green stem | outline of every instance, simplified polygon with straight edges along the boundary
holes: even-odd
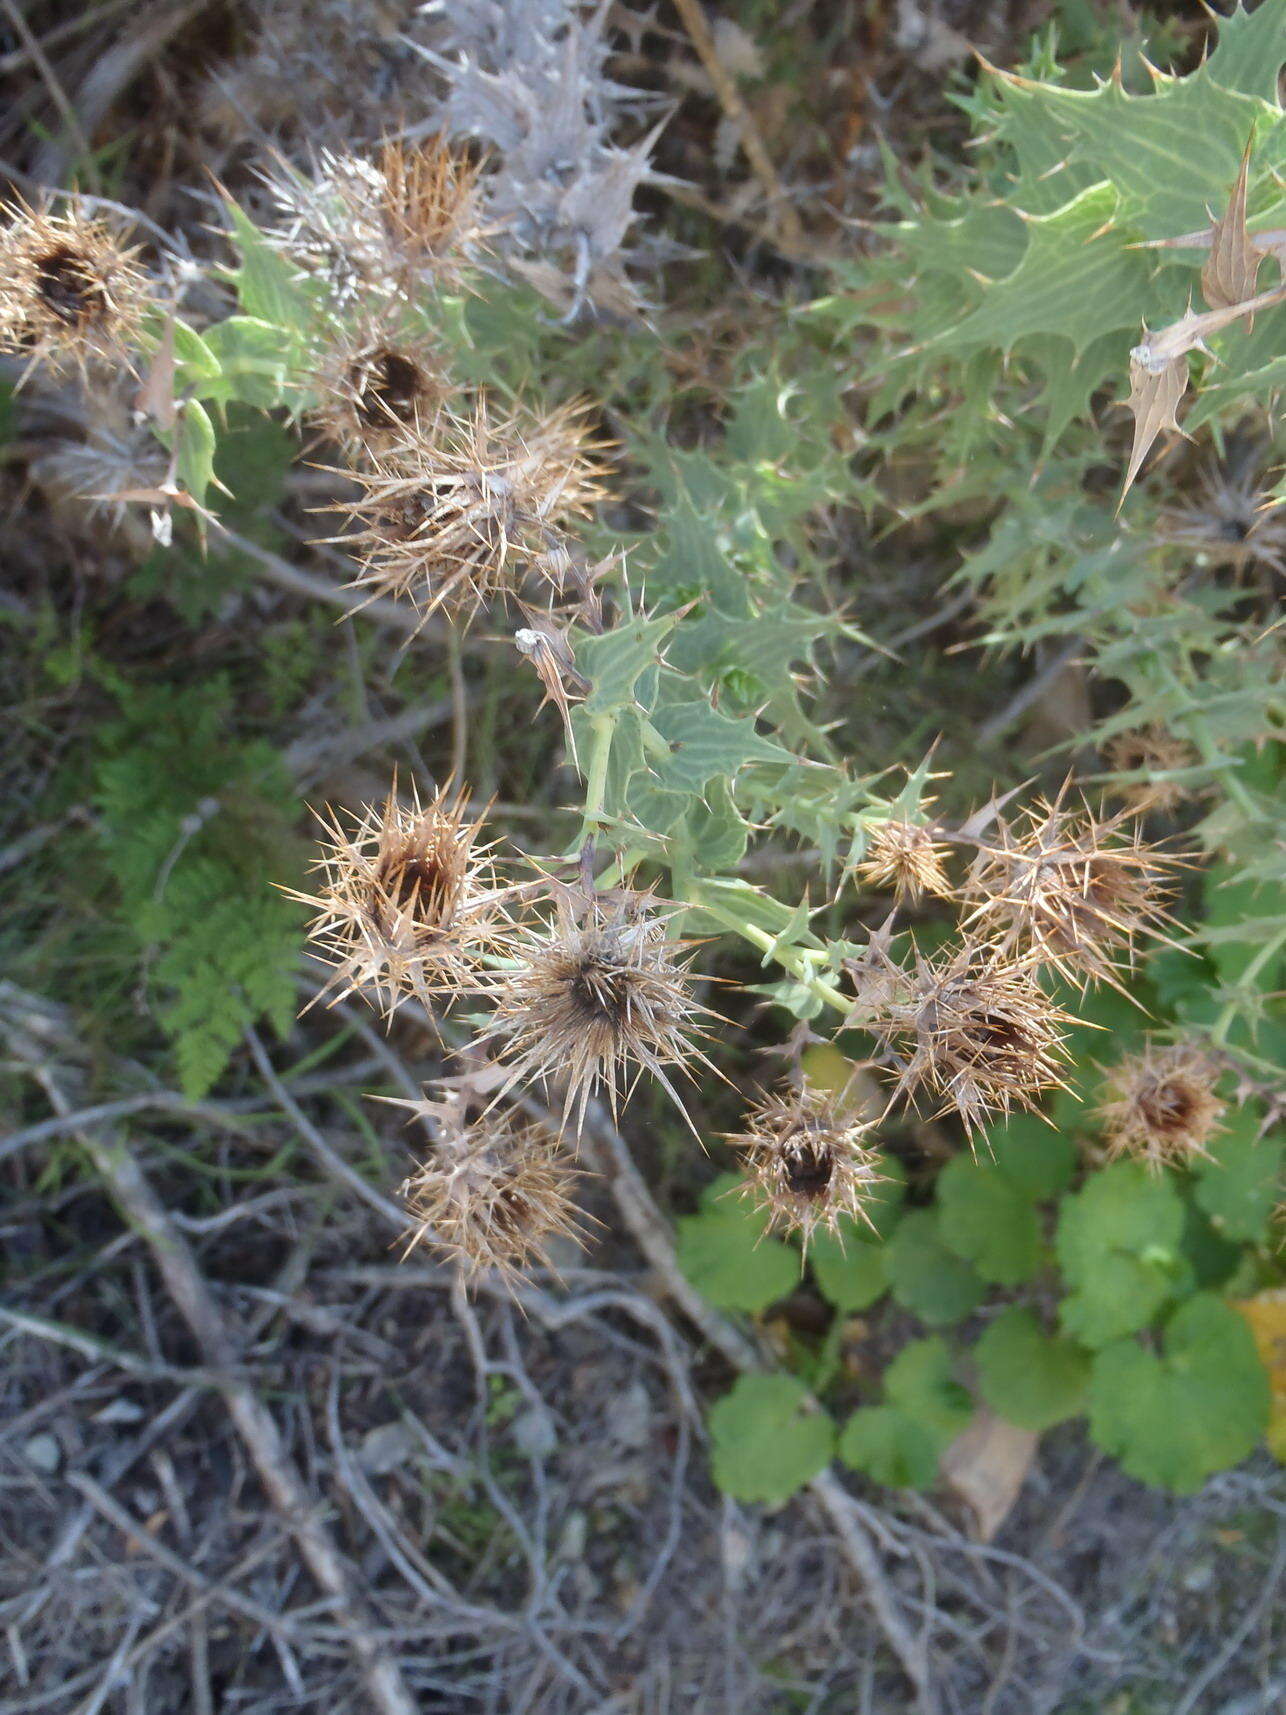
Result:
[[[1267,963],[1268,964],[1286,943],[1286,925],[1257,952],[1238,979],[1239,985],[1249,987]],[[1234,999],[1225,1004],[1211,1029],[1212,1039],[1221,1045],[1225,1042],[1239,1011],[1238,1001]]]
[[[614,726],[611,715],[598,715],[591,719],[591,747],[586,772],[586,796],[583,818],[585,838],[594,831],[591,824],[601,823]]]
[[[735,913],[701,898],[699,892],[695,898],[688,896],[686,902],[723,924],[777,963],[826,1005],[846,1016],[853,1011],[852,997],[845,996],[834,981],[821,977],[811,963],[806,950],[792,947],[783,947],[764,930],[737,917]]]

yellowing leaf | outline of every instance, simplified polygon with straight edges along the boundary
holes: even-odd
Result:
[[[1250,1327],[1261,1362],[1268,1374],[1272,1393],[1271,1414],[1265,1439],[1268,1447],[1276,1459],[1286,1465],[1286,1287],[1261,1292],[1252,1298],[1237,1302],[1235,1306]]]

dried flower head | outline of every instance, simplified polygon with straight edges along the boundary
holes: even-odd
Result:
[[[937,959],[918,957],[912,970],[904,970],[876,946],[872,962],[853,971],[859,997],[851,1022],[877,1036],[897,1073],[897,1091],[916,1100],[922,1091],[944,1102],[943,1110],[956,1109],[970,1135],[994,1116],[1006,1116],[1014,1109],[1035,1109],[1042,1092],[1060,1085],[1059,1066],[1064,1057],[1062,1027],[1070,1018],[1042,989],[1030,962],[1020,963],[997,956],[992,949],[967,947]]]
[[[9,222],[0,233],[0,351],[17,353],[57,371],[78,370],[83,373],[92,363],[129,364],[144,316],[154,301],[149,279],[137,264],[137,251],[125,248],[106,221],[86,217],[73,200],[65,216],[19,204],[0,210]]]
[[[371,459],[428,431],[448,397],[449,385],[438,363],[435,347],[425,332],[404,328],[388,314],[351,329],[338,330],[329,343],[317,380],[321,401],[312,414],[317,425],[356,460]]]
[[[411,1219],[404,1256],[423,1242],[437,1247],[470,1277],[492,1267],[512,1282],[526,1265],[549,1263],[549,1241],[558,1234],[583,1241],[585,1224],[572,1198],[580,1174],[556,1141],[539,1124],[519,1125],[510,1114],[489,1112],[469,1121],[464,1098],[451,1094],[442,1100],[396,1101],[425,1126],[433,1141],[429,1158],[399,1189]]]
[[[881,1182],[879,1153],[863,1142],[875,1125],[857,1118],[842,1097],[805,1085],[766,1095],[748,1116],[746,1131],[728,1137],[726,1142],[740,1151],[749,1179],[738,1190],[768,1212],[770,1229],[783,1228],[800,1232],[804,1250],[819,1227],[838,1233],[844,1216],[872,1223],[868,1207],[872,1187]]]
[[[514,416],[495,423],[484,400],[479,400],[470,420],[441,416],[428,433],[412,435],[372,462],[370,471],[356,473],[365,493],[348,508],[359,529],[343,541],[362,558],[354,585],[369,599],[385,595],[409,595],[426,618],[440,607],[466,624],[482,606],[517,590],[526,567],[549,579],[558,562],[550,552],[561,544],[561,526],[587,514],[605,492],[599,479],[605,474],[585,425],[585,405],[568,405],[537,421]]]
[[[1136,823],[1126,813],[1100,821],[1085,807],[1065,807],[1061,797],[1054,803],[1040,802],[1015,823],[999,822],[994,843],[980,849],[965,884],[965,899],[978,902],[968,922],[1008,954],[1031,953],[1072,980],[1118,982],[1117,965],[1132,958],[1134,938],[1144,931],[1156,933],[1172,891],[1168,881],[1179,860],[1146,843]]]
[[[1102,753],[1105,764],[1114,773],[1140,775],[1144,778],[1115,782],[1110,790],[1126,804],[1129,813],[1142,814],[1152,810],[1163,815],[1171,813],[1192,797],[1192,788],[1183,781],[1165,777],[1193,767],[1199,762],[1196,752],[1186,740],[1157,725],[1119,732],[1104,744]]]
[[[892,888],[898,903],[916,902],[924,892],[950,898],[952,889],[943,867],[948,848],[935,842],[930,828],[899,818],[890,818],[872,826],[865,856],[856,869],[857,876],[871,888]]]
[[[1157,533],[1165,542],[1206,559],[1210,564],[1229,566],[1239,573],[1257,562],[1269,566],[1280,575],[1286,575],[1286,511],[1280,500],[1260,488],[1260,472],[1251,468],[1234,474],[1215,467],[1204,472],[1197,497],[1191,505],[1165,508],[1158,519]]]
[[[1106,1150],[1109,1158],[1128,1156],[1141,1160],[1151,1171],[1159,1172],[1164,1165],[1187,1166],[1194,1157],[1209,1158],[1208,1143],[1217,1132],[1226,1104],[1215,1092],[1220,1067],[1205,1053],[1191,1044],[1149,1045],[1114,1066],[1104,1084],[1106,1099],[1097,1110],[1106,1132]]]
[[[317,912],[308,932],[316,952],[336,967],[323,992],[334,1002],[355,991],[367,993],[388,1017],[408,995],[426,1003],[476,987],[479,959],[505,945],[511,926],[505,907],[506,891],[497,885],[485,848],[476,844],[483,823],[468,818],[466,791],[455,792],[449,784],[423,803],[414,787],[408,804],[399,800],[396,779],[383,808],[368,807],[350,819],[350,828],[335,810],[321,819],[328,835],[315,866],[325,879],[318,894],[289,893]]]
[[[532,1078],[565,1088],[564,1114],[582,1123],[587,1104],[602,1086],[615,1110],[621,1084],[628,1076],[630,1089],[644,1071],[655,1076],[684,1111],[666,1069],[700,1056],[692,1041],[698,1015],[704,1011],[693,999],[683,944],[675,939],[651,896],[623,891],[603,895],[562,886],[555,889],[555,915],[547,928],[529,930],[514,967],[497,987],[495,1013],[485,1042],[497,1041],[508,1061],[509,1085]]]

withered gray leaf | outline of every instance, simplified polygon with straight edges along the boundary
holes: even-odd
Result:
[[[1130,357],[1131,390],[1127,403],[1135,418],[1133,445],[1118,510],[1135,479],[1143,461],[1158,435],[1165,429],[1179,430],[1175,412],[1186,390],[1188,375],[1187,353],[1168,358],[1159,368],[1150,363],[1140,346]]]
[[[1255,295],[1256,280],[1265,253],[1249,237],[1246,222],[1247,188],[1251,144],[1249,140],[1242,157],[1238,174],[1226,211],[1219,219],[1212,221],[1210,250],[1201,274],[1201,286],[1207,305],[1214,310],[1241,304]]]

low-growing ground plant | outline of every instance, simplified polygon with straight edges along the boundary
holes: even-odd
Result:
[[[204,271],[87,194],[10,206],[0,247],[0,337],[30,395],[70,379],[84,429],[60,480],[148,536],[133,580],[198,627],[255,564],[291,576],[274,510],[291,471],[317,483],[315,542],[346,570],[318,621],[262,640],[260,697],[289,704],[316,673],[337,599],[356,655],[362,613],[392,614],[411,697],[455,696],[457,754],[430,787],[392,776],[373,800],[324,806],[310,869],[290,768],[235,712],[245,682],[149,683],[89,644],[43,671],[91,682],[104,713],[73,793],[89,792],[103,936],[124,941],[191,1099],[213,1089],[253,1023],[289,1029],[303,947],[322,963],[307,1004],[369,1003],[376,1022],[430,1025],[449,1068],[401,1106],[421,1163],[403,1186],[409,1245],[513,1278],[588,1227],[577,1208],[581,1130],[654,1084],[680,1117],[699,1190],[674,1227],[680,1270],[717,1310],[758,1318],[776,1365],[741,1375],[708,1413],[714,1480],[738,1500],[781,1503],[834,1459],[880,1484],[924,1488],[980,1407],[1032,1433],[1082,1417],[1095,1444],[1142,1481],[1186,1492],[1267,1441],[1286,1454],[1286,1419],[1268,1373],[1263,1294],[1278,1287],[1286,883],[1280,501],[1269,423],[1286,372],[1284,4],[1223,18],[1208,58],[1184,76],[1136,66],[1075,83],[1043,37],[1019,74],[986,69],[959,99],[974,145],[951,183],[888,158],[886,207],[857,255],[809,259],[809,294],[766,306],[734,352],[697,379],[643,288],[633,208],[656,133],[618,150],[598,125],[569,184],[531,138],[510,147],[500,111],[516,65],[486,62],[459,8],[465,56],[436,135],[274,165],[253,197],[219,197],[230,259]],[[865,661],[890,699],[921,670],[913,635],[882,661],[833,567],[856,518],[871,532],[957,532],[939,578],[977,620],[976,646],[1087,673],[1095,700],[1039,788],[1024,776],[971,780],[967,734],[874,754],[846,700]],[[507,673],[541,695],[535,768],[571,781],[561,820],[517,842],[477,787],[488,766],[460,663],[467,647],[503,652]],[[851,1344],[883,1302],[893,1345],[853,1386]],[[830,1312],[813,1335],[767,1314],[804,1282]],[[589,30],[571,35],[588,81],[604,75]]]

